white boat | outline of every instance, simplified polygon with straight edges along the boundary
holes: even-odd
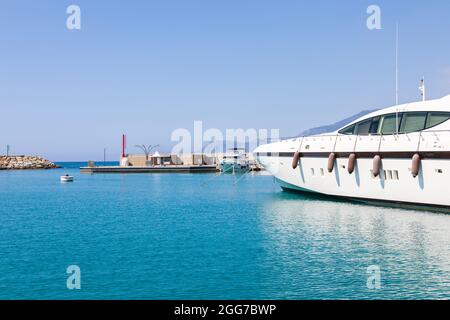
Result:
[[[249,161],[245,149],[234,148],[227,151],[220,163],[220,170],[224,173],[235,173],[244,172],[249,170]]]
[[[60,177],[60,181],[63,182],[72,182],[74,181],[74,177],[67,174],[65,175]]]
[[[450,197],[447,192],[450,186],[450,95],[440,99],[404,104],[377,111],[362,117],[337,131],[327,134],[297,138],[260,146],[254,151],[256,159],[274,176],[283,189],[314,193],[369,202],[395,204],[408,207],[424,206],[438,208],[450,213]]]

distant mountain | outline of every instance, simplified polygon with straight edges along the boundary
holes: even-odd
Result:
[[[375,109],[373,110],[366,110],[347,118],[332,124],[313,128],[304,131],[299,134],[299,136],[307,136],[316,135],[320,134],[333,132],[341,128],[359,118],[373,112],[377,111],[379,109]]]

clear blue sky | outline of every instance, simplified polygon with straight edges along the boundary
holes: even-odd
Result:
[[[108,158],[116,160],[120,152],[120,135],[127,132],[131,152],[138,151],[131,146],[138,143],[158,143],[169,149],[171,132],[177,128],[192,129],[194,120],[203,120],[205,128],[279,128],[283,136],[294,135],[307,128],[336,121],[365,109],[389,106],[395,102],[394,44],[396,20],[400,25],[400,101],[404,102],[418,100],[418,81],[423,74],[427,79],[429,98],[436,98],[450,93],[450,4],[449,0],[433,1],[266,1],[262,0],[172,1],[58,1],[13,0],[0,3],[0,153],[5,153],[5,145],[9,143],[16,154],[40,154],[54,161],[102,159],[104,146],[108,151]],[[66,30],[66,8],[71,4],[80,5],[82,13],[82,28],[79,32]],[[371,3],[381,6],[382,30],[370,31],[366,28],[366,9]]]

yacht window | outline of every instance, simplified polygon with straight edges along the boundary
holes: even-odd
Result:
[[[388,170],[387,172],[388,174],[387,178],[388,180],[392,180],[393,178],[392,170]]]
[[[393,173],[393,179],[395,180],[399,180],[399,175],[398,170],[394,170]]]
[[[358,123],[356,129],[356,134],[361,135],[368,135],[371,127],[372,121],[372,119],[368,119],[370,120],[365,120],[361,122]]]
[[[378,133],[381,117],[374,117],[372,120],[372,121],[369,133],[372,134],[376,134]]]
[[[415,132],[436,126],[450,119],[450,112],[406,112],[408,113],[389,114],[384,116],[371,118],[349,126],[339,131],[340,134],[349,135],[355,134],[362,135],[377,134],[390,135],[398,133],[408,133]],[[398,124],[398,130],[396,130],[396,124]]]
[[[354,124],[350,126],[345,128],[338,132],[341,134],[350,135],[354,134],[354,132],[356,125]]]
[[[401,124],[400,133],[408,133],[420,131],[424,129],[427,116],[427,112],[410,112],[404,114]]]
[[[400,124],[402,118],[402,114],[398,113],[398,121],[397,120],[397,115],[393,114],[387,115],[383,117],[381,126],[379,132],[380,133],[384,135],[391,135],[397,133],[396,126],[397,123]]]
[[[425,128],[430,128],[438,125],[450,119],[450,113],[442,112],[429,112],[428,115],[426,124]]]

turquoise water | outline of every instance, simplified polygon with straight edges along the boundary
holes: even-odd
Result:
[[[264,299],[397,299],[450,298],[450,215],[376,207],[331,201],[282,192],[269,176],[218,176],[214,174],[84,175],[79,173],[78,164],[66,165],[72,168],[47,171],[0,171],[0,299],[39,299]],[[66,267],[77,264],[81,269],[81,290],[68,290],[66,286]],[[367,289],[367,266],[378,265],[381,271],[381,289]],[[58,177],[67,172],[76,176],[73,184],[61,184]]]

